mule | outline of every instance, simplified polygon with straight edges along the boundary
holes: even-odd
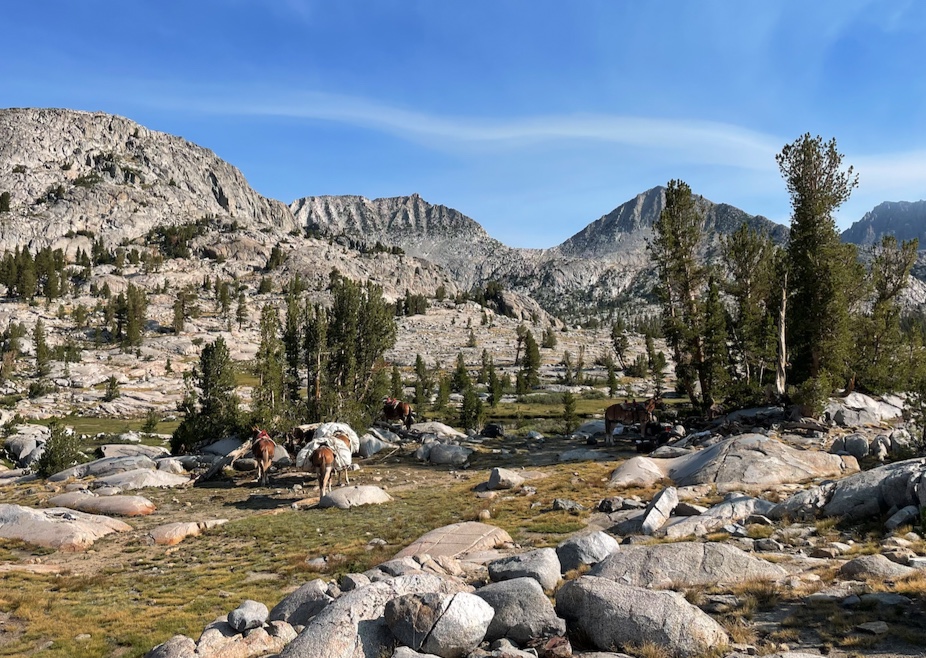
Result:
[[[414,412],[411,405],[401,400],[390,398],[385,398],[383,402],[383,409],[382,416],[385,421],[398,421],[402,422],[407,430],[409,430],[414,421]]]
[[[605,440],[607,445],[613,445],[613,431],[618,423],[629,425],[650,423],[654,418],[654,412],[658,403],[658,399],[654,397],[642,402],[637,402],[633,399],[624,403],[616,403],[606,408],[605,413]]]
[[[350,484],[347,472],[351,464],[350,456],[351,448],[349,437],[342,433],[336,433],[331,436],[330,441],[338,443],[321,443],[311,453],[308,460],[317,476],[319,484],[319,498],[323,497],[326,493],[330,493],[332,489],[331,475],[337,473],[339,485]],[[336,444],[340,443],[346,446],[346,452]]]
[[[251,448],[252,453],[257,462],[258,474],[258,483],[263,486],[269,486],[269,469],[272,463],[276,445],[275,443],[266,431],[255,427],[254,432],[255,435],[252,441]]]

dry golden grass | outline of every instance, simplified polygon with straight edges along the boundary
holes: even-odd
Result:
[[[757,524],[751,524],[746,527],[749,538],[756,539],[762,539],[770,537],[775,533],[776,529],[774,526]]]
[[[754,628],[748,622],[741,618],[733,618],[727,617],[720,621],[721,624],[733,643],[755,645],[758,641],[758,637]]]
[[[623,648],[626,653],[637,658],[673,658],[672,654],[666,647],[652,643],[645,643],[638,645],[627,645]]]

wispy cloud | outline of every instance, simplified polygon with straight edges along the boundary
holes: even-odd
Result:
[[[248,95],[259,100],[202,97],[195,104],[185,95],[181,106],[211,113],[250,116],[281,117],[331,121],[384,132],[446,148],[457,146],[488,146],[498,148],[509,148],[546,142],[581,141],[609,142],[641,149],[656,149],[683,161],[761,170],[774,169],[774,153],[782,146],[779,139],[739,126],[714,121],[592,114],[486,119],[434,115],[396,107],[361,98],[323,93],[306,93],[273,98],[263,92]]]

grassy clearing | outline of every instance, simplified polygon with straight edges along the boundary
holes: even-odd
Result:
[[[131,431],[140,432],[145,420],[144,418],[130,419],[120,419],[96,417],[72,416],[66,416],[60,419],[66,426],[73,427],[76,433],[93,437],[99,434],[116,435]],[[158,434],[171,434],[180,422],[176,420],[158,422],[156,430]],[[47,425],[51,422],[50,418],[29,421],[36,424]],[[96,447],[91,438],[85,448],[92,448]],[[160,441],[157,439],[151,439],[152,444]]]
[[[600,499],[614,493],[605,487],[614,463],[557,464],[534,469],[540,476],[526,482],[535,492],[502,492],[492,500],[477,498],[473,488],[488,479],[488,467],[458,472],[425,466],[400,455],[377,462],[370,459],[351,481],[385,486],[394,499],[392,503],[346,510],[290,509],[293,502],[314,494],[314,479],[301,492],[292,489],[307,478],[294,472],[273,473],[271,489],[255,487],[252,474],[231,473],[201,487],[141,492],[159,508],[153,516],[127,519],[134,531],[98,540],[91,551],[65,555],[15,542],[0,540],[0,561],[18,563],[39,561],[65,566],[61,574],[5,573],[0,591],[0,612],[11,615],[0,636],[0,655],[32,655],[47,658],[114,656],[119,658],[140,656],[178,632],[197,639],[205,625],[251,598],[272,607],[289,592],[315,577],[333,579],[344,573],[363,571],[392,557],[398,550],[428,531],[452,523],[477,519],[481,509],[490,510],[491,523],[504,529],[523,546],[552,546],[569,533],[582,528]],[[146,530],[174,520],[205,520],[228,517],[229,522],[173,547],[149,545]],[[3,501],[39,507],[59,489],[46,484],[3,488]],[[554,498],[568,498],[587,508],[575,513],[551,510]],[[329,558],[324,572],[313,571],[306,561],[322,556]],[[383,547],[370,547],[372,538],[386,541]]]

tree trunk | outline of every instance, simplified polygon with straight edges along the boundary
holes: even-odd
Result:
[[[786,330],[787,284],[787,273],[785,273],[782,288],[781,304],[779,310],[778,325],[778,356],[776,372],[776,392],[779,398],[785,396],[786,386],[786,367],[787,363]]]

